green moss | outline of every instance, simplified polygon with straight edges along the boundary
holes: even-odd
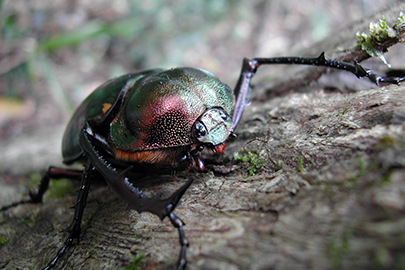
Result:
[[[9,241],[9,238],[7,238],[3,235],[0,234],[0,250],[2,247],[3,246]]]
[[[378,46],[387,41],[391,39],[397,38],[397,30],[404,26],[405,22],[405,15],[401,12],[398,18],[396,23],[391,27],[387,24],[386,19],[384,16],[376,23],[370,22],[369,27],[369,34],[357,32],[356,34],[358,41],[358,46],[363,50],[367,52],[370,56],[375,57],[379,57],[388,67],[392,67],[387,61],[383,55],[385,51],[378,49]]]
[[[78,182],[73,181],[69,179],[51,179],[48,190],[45,194],[46,198],[54,199],[61,198],[62,198],[69,195],[76,194],[78,188],[77,185]],[[31,173],[28,179],[29,183],[29,188],[33,190],[39,189],[38,188],[42,179],[42,174],[35,172]]]
[[[264,166],[264,160],[259,158],[259,154],[255,151],[247,151],[243,150],[234,154],[234,159],[238,161],[250,163],[250,165],[248,168],[248,176],[252,176],[255,175],[256,171],[260,168]]]
[[[69,195],[75,194],[77,190],[77,186],[75,185],[74,181],[67,179],[60,179],[56,180],[51,180],[47,194],[47,198],[57,199],[58,198],[62,198]]]
[[[298,158],[298,161],[297,164],[298,162],[297,166],[298,172],[303,172],[304,170],[303,164],[303,160],[302,158]]]
[[[405,24],[405,13],[401,12],[400,13],[398,19],[397,19],[399,24]]]
[[[28,226],[28,227],[33,228],[37,221],[37,216],[36,214],[32,214],[32,215],[27,216],[29,217],[24,217],[19,220],[24,223]]]
[[[364,175],[367,172],[364,160],[362,157],[357,157],[356,159],[358,163],[359,175],[360,176]]]
[[[34,189],[38,188],[40,182],[42,178],[41,174],[37,172],[36,172],[29,174],[28,184],[29,182],[29,187],[30,189]]]
[[[337,116],[338,117],[342,117],[350,110],[347,108],[346,107],[343,111],[338,113]]]
[[[134,270],[138,269],[138,265],[140,261],[144,258],[145,258],[145,255],[143,254],[138,254],[134,259],[132,263],[123,269],[124,270]]]
[[[357,187],[359,182],[359,179],[366,174],[367,170],[363,157],[360,157],[360,156],[356,158],[357,164],[357,170],[355,169],[348,174],[348,175],[351,180],[348,184],[352,187]]]

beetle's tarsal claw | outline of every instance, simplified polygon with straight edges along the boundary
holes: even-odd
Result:
[[[38,196],[38,193],[37,192],[29,191],[30,202],[31,201],[33,203],[42,203],[43,199],[42,196]]]

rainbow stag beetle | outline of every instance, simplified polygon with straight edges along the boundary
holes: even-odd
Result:
[[[78,108],[69,122],[63,138],[62,151],[64,163],[69,164],[79,161],[86,162],[84,172],[50,167],[47,174],[43,177],[38,192],[30,194],[31,199],[1,208],[5,210],[20,203],[36,203],[42,201],[42,197],[48,186],[50,178],[58,179],[64,177],[74,178],[81,175],[81,186],[75,207],[74,219],[66,231],[70,234],[61,249],[45,269],[53,268],[59,259],[80,235],[80,225],[91,182],[96,172],[102,175],[112,189],[116,191],[131,207],[139,212],[147,211],[155,214],[162,219],[168,217],[173,225],[178,229],[181,248],[178,265],[178,269],[183,269],[186,264],[186,250],[189,243],[183,231],[184,224],[173,212],[180,199],[192,182],[192,178],[171,196],[163,200],[154,199],[144,195],[133,185],[136,181],[130,171],[176,171],[186,169],[194,163],[201,171],[206,167],[201,157],[201,151],[206,148],[218,153],[223,153],[226,141],[234,132],[249,101],[251,79],[261,64],[297,64],[323,66],[350,71],[358,77],[367,77],[377,85],[381,82],[398,83],[405,79],[396,77],[386,78],[379,76],[357,64],[352,64],[326,59],[323,52],[318,58],[288,57],[244,59],[240,76],[233,93],[229,87],[223,84],[209,72],[194,68],[177,68],[164,71],[157,69],[122,76],[108,81],[96,89]]]

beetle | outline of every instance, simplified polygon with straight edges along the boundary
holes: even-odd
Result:
[[[43,193],[47,190],[50,179],[71,178],[81,177],[81,187],[78,194],[73,221],[66,230],[69,234],[62,247],[45,269],[53,268],[68,249],[80,235],[80,226],[91,182],[94,180],[96,173],[101,174],[111,188],[134,209],[140,213],[145,211],[153,213],[163,220],[166,216],[178,230],[181,248],[178,263],[178,269],[184,269],[186,265],[186,251],[189,244],[184,232],[184,222],[173,213],[182,196],[193,182],[192,177],[180,188],[166,199],[160,200],[145,196],[134,184],[136,180],[132,172],[148,172],[158,170],[164,172],[185,170],[194,164],[202,171],[206,168],[200,152],[206,148],[216,153],[223,154],[227,138],[236,136],[234,132],[249,101],[251,79],[261,65],[274,64],[298,64],[330,67],[350,72],[360,78],[365,76],[378,85],[381,82],[397,84],[405,79],[401,77],[382,77],[356,63],[352,64],[329,59],[322,53],[317,57],[285,57],[244,59],[240,75],[234,91],[207,71],[196,68],[175,68],[168,70],[155,69],[126,75],[107,81],[92,92],[76,110],[66,128],[62,141],[62,154],[64,163],[84,162],[85,166],[83,171],[50,167],[44,176],[36,193],[30,193],[30,199],[2,207],[1,212],[19,204],[42,202]]]

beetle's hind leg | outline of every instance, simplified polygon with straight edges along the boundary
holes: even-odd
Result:
[[[0,212],[5,211],[11,208],[15,207],[19,205],[31,203],[42,203],[44,193],[46,192],[49,186],[50,179],[55,179],[57,180],[66,178],[73,179],[79,179],[82,173],[82,171],[66,169],[54,167],[50,166],[48,170],[43,176],[36,192],[30,191],[29,194],[30,198],[26,199],[4,206],[0,208]]]

